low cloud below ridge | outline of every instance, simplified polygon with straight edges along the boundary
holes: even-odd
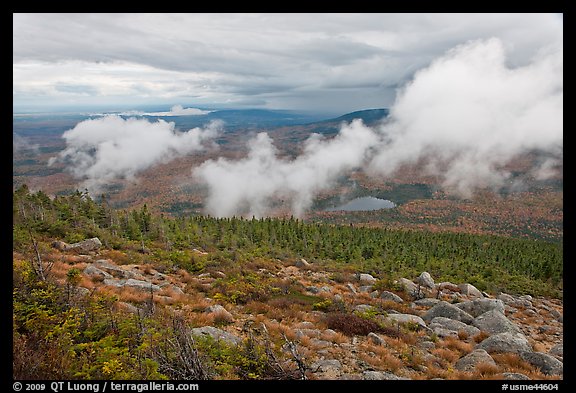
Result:
[[[454,48],[415,74],[413,79],[400,90],[385,122],[378,126],[368,127],[359,120],[343,125],[337,135],[329,140],[315,134],[305,141],[298,156],[290,159],[281,156],[268,133],[258,133],[249,143],[247,156],[237,160],[222,158],[207,161],[192,170],[193,178],[207,188],[205,212],[215,216],[245,215],[266,216],[279,201],[297,216],[304,214],[319,193],[333,188],[339,179],[357,169],[377,178],[388,178],[403,165],[425,161],[424,173],[439,176],[445,192],[469,199],[477,188],[499,189],[511,181],[512,175],[502,168],[520,154],[535,150],[544,151],[546,158],[532,169],[532,176],[539,180],[553,176],[563,157],[563,50],[561,45],[544,48],[527,64],[511,68],[507,63],[506,48],[500,39],[494,39],[469,42]],[[57,161],[65,162],[73,175],[83,181],[83,185],[93,193],[117,179],[132,179],[140,172],[152,166],[192,152],[207,148],[222,127],[221,121],[184,132],[175,131],[174,124],[161,120],[151,123],[148,119],[108,116],[81,122],[63,135],[67,148],[49,161],[50,165]],[[175,106],[170,112],[174,114],[200,114],[197,109]]]
[[[208,187],[207,213],[218,216],[245,215],[264,216],[268,214],[275,199],[280,199],[289,206],[293,214],[300,215],[310,207],[316,194],[332,187],[337,178],[355,169],[364,169],[370,176],[389,177],[403,164],[411,164],[426,159],[425,173],[439,176],[446,192],[469,199],[476,189],[489,187],[495,189],[503,187],[512,175],[501,168],[519,154],[538,149],[553,156],[533,169],[533,177],[543,179],[554,174],[553,167],[562,161],[563,131],[563,47],[546,48],[528,64],[517,68],[507,67],[504,44],[498,39],[468,42],[453,49],[414,76],[413,80],[400,90],[386,123],[370,129],[359,120],[344,126],[333,140],[323,140],[317,135],[311,136],[305,144],[301,155],[292,160],[280,158],[268,134],[262,133],[250,142],[248,157],[234,162],[223,158],[208,161],[193,170],[194,177]]]
[[[63,134],[67,148],[49,160],[49,166],[58,161],[66,163],[69,171],[78,179],[84,179],[82,185],[94,194],[100,192],[104,186],[119,179],[133,180],[136,174],[158,163],[165,162],[192,152],[207,148],[207,143],[215,138],[222,127],[222,122],[212,122],[204,128],[195,128],[185,132],[176,132],[174,123],[161,120],[152,123],[148,119],[124,118],[114,115],[83,121]]]

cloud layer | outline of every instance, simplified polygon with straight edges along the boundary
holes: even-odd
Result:
[[[563,51],[561,46],[552,46],[538,54],[526,65],[515,67],[507,66],[506,48],[500,39],[490,39],[470,42],[456,47],[437,59],[428,67],[416,73],[414,79],[400,91],[385,125],[370,129],[357,120],[343,127],[334,139],[324,140],[315,135],[309,138],[298,157],[291,160],[280,158],[268,134],[262,133],[250,142],[248,157],[237,161],[222,159],[208,161],[194,171],[194,176],[208,187],[207,212],[216,216],[249,215],[262,216],[268,214],[272,205],[280,200],[296,215],[301,214],[310,206],[316,194],[333,186],[335,180],[354,169],[363,168],[372,176],[388,177],[403,164],[410,164],[425,158],[427,172],[440,176],[446,191],[465,198],[471,197],[475,189],[489,187],[497,189],[504,186],[510,175],[502,167],[517,155],[535,149],[547,152],[553,157],[534,169],[535,178],[544,178],[552,173],[554,164],[561,161],[563,140]]]
[[[171,104],[181,102],[205,108],[216,105],[234,107],[258,106],[279,109],[301,109],[344,113],[371,107],[388,107],[393,101],[396,87],[411,79],[414,73],[450,48],[467,41],[497,37],[506,43],[510,65],[525,65],[539,49],[563,41],[563,20],[561,15],[532,13],[508,14],[379,14],[375,13],[283,14],[38,14],[28,13],[13,15],[13,90],[16,107],[35,103],[56,105],[147,103]]]
[[[208,142],[217,136],[222,124],[214,121],[204,128],[195,128],[185,132],[177,132],[174,128],[174,123],[161,120],[151,122],[145,119],[130,118],[126,119],[112,115],[101,118],[86,120],[79,123],[72,129],[65,132],[62,137],[66,140],[66,148],[58,156],[49,159],[49,166],[58,161],[66,163],[68,169],[77,179],[83,179],[83,186],[93,193],[97,193],[105,186],[119,179],[133,180],[136,174],[156,164],[167,161],[186,154],[206,148]]]

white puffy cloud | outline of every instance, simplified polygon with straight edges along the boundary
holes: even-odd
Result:
[[[512,68],[507,65],[505,47],[500,39],[490,39],[460,45],[435,61],[428,67],[416,73],[414,79],[403,88],[391,109],[391,120],[381,131],[391,139],[379,149],[371,163],[373,173],[386,175],[392,173],[403,163],[410,163],[422,157],[429,159],[429,171],[442,177],[445,188],[468,198],[477,186],[501,186],[510,175],[500,168],[518,154],[533,149],[556,151],[563,142],[563,47],[553,47],[537,56],[527,65]]]
[[[300,156],[292,160],[280,157],[267,133],[259,133],[249,144],[249,152],[246,158],[236,161],[223,158],[206,161],[199,167],[194,169],[194,176],[208,187],[209,193],[205,210],[210,214],[218,216],[247,215],[263,216],[269,213],[272,203],[282,200],[294,214],[301,215],[312,203],[316,193],[331,188],[338,177],[364,164],[369,147],[377,143],[377,135],[360,121],[355,121],[350,124],[343,126],[339,134],[333,139],[325,140],[318,135],[313,135],[306,141]]]
[[[174,124],[160,120],[153,122],[143,119],[130,118],[124,119],[118,116],[110,116],[82,121],[62,135],[66,142],[66,148],[57,156],[50,159],[49,166],[58,161],[66,163],[67,167],[76,178],[83,179],[83,185],[91,192],[98,192],[104,186],[118,179],[133,179],[137,173],[159,163],[168,161],[192,152],[204,149],[209,141],[216,137],[221,126],[220,122],[214,122],[203,128],[195,128],[185,132],[177,132],[174,128]]]

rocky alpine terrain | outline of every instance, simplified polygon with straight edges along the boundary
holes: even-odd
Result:
[[[278,365],[286,369],[299,370],[301,379],[395,380],[400,379],[563,379],[563,303],[558,299],[501,293],[484,293],[468,283],[438,282],[427,272],[393,281],[361,272],[330,272],[303,259],[255,261],[241,271],[226,272],[209,268],[197,274],[175,269],[166,270],[147,264],[132,264],[119,252],[106,249],[97,238],[71,245],[55,241],[50,257],[54,260],[53,275],[64,285],[67,272],[76,268],[82,275],[72,291],[75,302],[101,292],[115,294],[114,311],[125,314],[149,315],[160,311],[180,316],[188,323],[191,337],[209,337],[230,347],[239,346],[254,337],[271,343],[279,355]],[[264,283],[271,285],[276,291],[273,297],[242,299],[246,288],[255,288]],[[201,250],[194,250],[199,255],[206,254]]]

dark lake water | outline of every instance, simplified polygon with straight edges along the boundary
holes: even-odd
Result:
[[[342,205],[335,207],[326,209],[326,211],[369,211],[383,209],[387,209],[396,207],[396,204],[391,201],[383,199],[372,197],[363,197],[359,198],[356,198]]]

